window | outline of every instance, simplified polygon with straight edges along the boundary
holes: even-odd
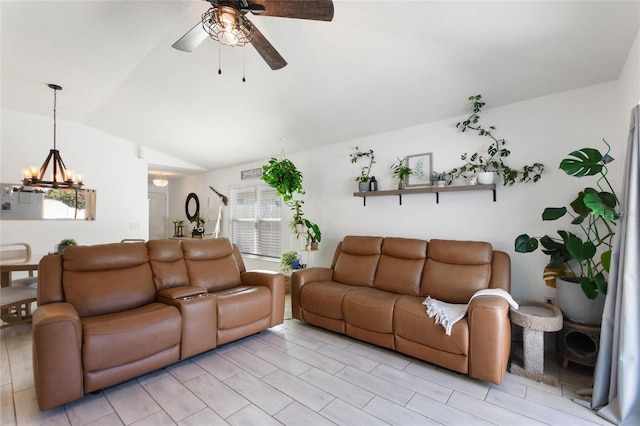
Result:
[[[239,248],[242,253],[266,257],[279,258],[282,252],[281,247],[281,207],[282,201],[274,189],[266,185],[257,185],[237,188],[230,190],[230,238]]]

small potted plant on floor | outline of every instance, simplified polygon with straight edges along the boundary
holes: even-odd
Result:
[[[362,166],[360,171],[360,175],[355,178],[358,183],[359,192],[369,191],[370,189],[369,185],[370,179],[371,168],[375,161],[375,156],[373,150],[364,151],[360,151],[359,147],[355,146],[355,152],[350,154],[350,159],[351,163],[356,163],[363,158],[368,159],[368,165]]]
[[[405,188],[407,179],[414,171],[406,165],[406,158],[402,159],[398,158],[396,163],[392,164],[391,168],[393,176],[398,180],[398,189],[400,190]]]
[[[554,272],[558,277],[556,281],[557,302],[564,315],[571,321],[597,325],[601,319],[607,287],[607,276],[609,271],[613,241],[618,214],[617,209],[619,201],[607,178],[607,164],[614,159],[607,153],[603,155],[595,148],[584,148],[570,153],[568,158],[562,159],[559,168],[569,175],[580,178],[591,176],[598,176],[596,183],[597,188],[585,187],[570,204],[570,209],[566,207],[547,207],[541,216],[544,221],[556,220],[568,215],[573,217],[571,230],[561,230],[557,231],[560,238],[547,235],[540,237],[531,237],[525,233],[515,239],[515,251],[522,253],[534,252],[541,244],[543,252],[551,257],[547,267],[546,273]]]

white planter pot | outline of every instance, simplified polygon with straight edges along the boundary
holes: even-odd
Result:
[[[558,306],[562,312],[564,317],[573,322],[589,325],[600,325],[602,320],[602,316],[605,300],[605,296],[600,294],[593,300],[587,298],[583,292],[580,284],[556,278],[556,295]]]
[[[437,186],[440,187],[445,187],[446,185],[446,181],[442,180],[443,181],[437,181]]]
[[[369,182],[358,182],[358,191],[361,192],[365,192],[369,191],[370,187],[370,186]]]
[[[481,173],[477,173],[477,180],[478,184],[493,184],[495,180],[495,172],[479,172]]]

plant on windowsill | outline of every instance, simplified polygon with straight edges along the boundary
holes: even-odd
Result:
[[[351,163],[357,163],[360,159],[364,158],[369,160],[368,165],[362,166],[360,170],[360,175],[355,178],[355,181],[358,182],[359,190],[360,192],[369,191],[369,187],[371,168],[375,161],[375,157],[374,152],[371,148],[367,151],[361,151],[357,145],[355,148],[355,152],[350,154],[350,159]]]
[[[282,254],[280,264],[280,270],[283,272],[288,272],[292,269],[297,269],[294,264],[295,262],[299,263],[299,259],[297,251],[289,251]]]
[[[406,158],[402,159],[398,158],[396,163],[392,164],[391,168],[393,176],[398,180],[398,189],[404,189],[406,185],[406,181],[408,177],[413,173],[413,170],[406,165]]]
[[[534,252],[541,244],[542,252],[550,256],[550,262],[546,265],[547,273],[555,273],[561,279],[572,283],[569,287],[579,286],[584,296],[593,301],[599,294],[607,295],[607,276],[609,271],[613,241],[618,214],[617,209],[619,201],[607,177],[608,170],[606,165],[613,160],[608,151],[603,156],[596,148],[583,148],[569,153],[569,157],[562,160],[559,168],[569,175],[580,178],[590,176],[599,176],[596,182],[598,189],[585,187],[570,204],[571,211],[566,207],[547,207],[542,214],[543,221],[557,220],[568,214],[574,219],[570,223],[575,226],[575,230],[558,230],[559,238],[546,235],[542,237],[531,237],[525,233],[515,239],[515,251],[521,253]],[[585,312],[580,312],[580,306],[575,310],[567,305],[573,301],[563,297],[566,288],[560,286],[558,281],[556,285],[559,306],[570,320],[588,322],[581,314],[596,310],[595,320],[600,320],[604,298],[601,298],[597,307],[590,306],[583,308]],[[606,189],[602,189],[602,183],[606,184]],[[555,280],[546,281],[553,285]],[[603,140],[609,149],[609,144]]]
[[[477,152],[472,154],[464,153],[460,158],[465,162],[461,167],[451,169],[452,178],[462,177],[477,174],[479,184],[493,183],[493,176],[496,175],[502,179],[503,185],[510,186],[517,182],[522,183],[537,182],[540,178],[545,166],[541,163],[535,163],[525,166],[519,170],[511,168],[505,163],[505,159],[512,154],[506,147],[506,141],[495,137],[492,133],[496,130],[496,126],[483,127],[479,122],[479,116],[485,104],[480,94],[469,98],[473,105],[473,113],[465,120],[457,123],[456,127],[463,132],[469,130],[477,132],[479,136],[489,137],[492,141],[485,153]]]

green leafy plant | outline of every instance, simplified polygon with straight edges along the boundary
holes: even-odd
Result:
[[[431,174],[431,178],[432,182],[444,181],[448,185],[451,183],[452,179],[451,174],[447,172],[439,172],[433,171]]]
[[[304,219],[304,223],[306,228],[307,228],[307,234],[310,242],[321,242],[321,240],[322,236],[321,231],[318,225],[306,219]]]
[[[291,265],[293,261],[298,259],[298,253],[295,251],[290,251],[283,253],[281,257],[280,266],[281,271],[290,271],[291,269]]]
[[[189,221],[192,223],[194,223],[194,227],[197,229],[198,228],[205,223],[205,220],[203,219],[198,215],[199,216],[196,216],[192,219]]]
[[[67,239],[63,239],[59,242],[59,246],[76,246],[77,244],[76,240],[72,238],[65,238]]]
[[[375,158],[374,151],[371,149],[367,151],[360,151],[359,147],[355,146],[355,152],[350,154],[350,159],[351,163],[356,163],[362,158],[367,158],[369,161],[368,165],[362,166],[360,171],[360,175],[355,178],[355,181],[360,182],[369,182],[372,165],[375,163]]]
[[[515,239],[515,251],[522,253],[534,252],[541,244],[543,252],[551,257],[546,269],[559,269],[562,279],[579,283],[587,298],[594,299],[598,293],[607,294],[607,275],[609,271],[613,238],[615,234],[616,221],[619,217],[617,210],[619,201],[607,178],[607,164],[614,160],[607,152],[604,156],[595,148],[584,148],[570,153],[568,158],[562,159],[559,168],[569,175],[580,178],[591,176],[598,176],[596,183],[598,189],[585,187],[570,204],[570,209],[566,207],[547,207],[542,214],[543,221],[553,221],[568,215],[572,217],[571,224],[576,227],[576,231],[558,230],[559,238],[546,235],[542,237],[531,237],[525,233]],[[606,190],[601,187],[606,183]],[[603,140],[609,149],[609,144]]]
[[[305,194],[302,184],[303,175],[296,167],[294,163],[287,159],[279,160],[275,158],[271,158],[267,164],[262,166],[263,172],[261,179],[268,185],[276,190],[278,195],[282,196],[285,203],[292,202],[295,193],[303,195]]]
[[[536,162],[531,165],[525,165],[521,170],[510,168],[504,160],[512,154],[506,147],[506,141],[495,137],[493,133],[497,128],[494,126],[484,127],[479,123],[481,110],[485,105],[480,94],[468,97],[473,106],[473,113],[465,120],[457,123],[456,127],[464,133],[468,130],[476,132],[481,136],[490,138],[492,141],[485,153],[477,152],[472,154],[464,153],[460,158],[465,162],[462,166],[450,170],[453,178],[481,172],[494,172],[502,179],[503,185],[510,186],[517,182],[522,183],[539,181],[545,165]]]
[[[404,187],[405,182],[406,178],[412,174],[413,170],[406,165],[406,158],[404,159],[397,158],[398,161],[391,166],[392,173],[394,177],[398,180],[398,188],[400,189]]]

